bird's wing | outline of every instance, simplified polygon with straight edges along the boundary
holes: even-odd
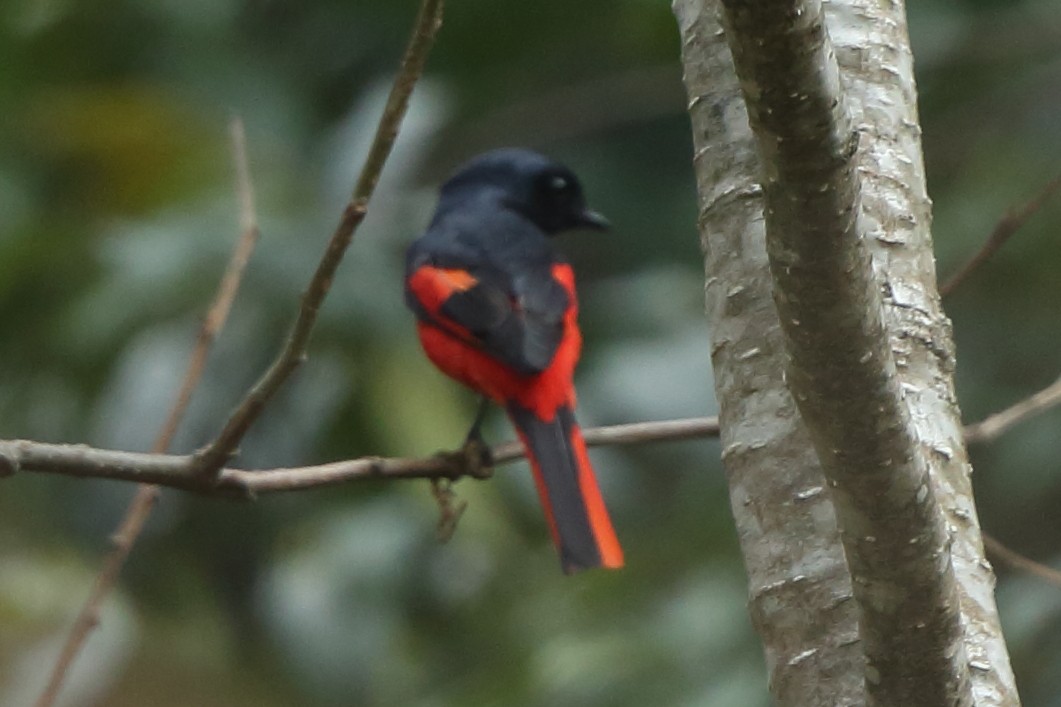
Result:
[[[424,257],[410,259],[406,284],[407,298],[420,319],[481,350],[523,375],[532,375],[544,371],[552,361],[563,337],[564,315],[569,303],[567,292],[552,276],[549,269],[535,268],[513,277],[483,263],[473,265],[456,263],[444,257]]]

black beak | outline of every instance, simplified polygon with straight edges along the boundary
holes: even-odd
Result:
[[[598,212],[588,208],[584,208],[578,216],[578,226],[591,230],[604,231],[608,230],[611,225],[608,219]]]

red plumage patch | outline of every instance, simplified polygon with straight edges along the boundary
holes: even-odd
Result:
[[[446,298],[454,292],[474,286],[474,279],[466,273],[464,278],[450,274],[454,272],[431,267],[419,268],[410,279],[410,288],[422,305],[442,326],[422,321],[418,322],[418,331],[423,348],[432,362],[448,375],[501,404],[513,401],[534,412],[541,420],[551,420],[560,405],[575,406],[575,395],[572,382],[574,369],[581,351],[581,336],[577,326],[577,301],[575,295],[573,270],[566,264],[555,264],[552,270],[553,276],[568,292],[570,305],[564,315],[562,340],[555,355],[547,369],[536,375],[521,375],[476,346],[474,337],[457,323],[440,316],[440,309]]]

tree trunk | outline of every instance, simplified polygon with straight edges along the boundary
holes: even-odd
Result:
[[[1017,705],[1017,696],[993,600],[994,577],[983,557],[953,385],[953,347],[936,289],[912,67],[902,5],[865,0],[831,3],[826,18],[818,1],[676,0],[694,139],[713,357],[722,422],[723,455],[749,580],[753,621],[764,642],[773,694],[781,705]]]

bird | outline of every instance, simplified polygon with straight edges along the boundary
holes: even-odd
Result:
[[[465,444],[482,439],[479,429],[490,401],[504,408],[526,451],[544,513],[565,574],[598,567],[616,569],[624,566],[623,552],[601,494],[575,414],[576,394],[572,379],[582,346],[573,268],[554,247],[553,236],[572,229],[607,230],[610,224],[603,215],[587,206],[580,181],[569,168],[532,150],[505,147],[478,155],[459,167],[441,187],[437,206],[426,232],[411,243],[406,253],[405,300],[415,316],[419,340],[429,360],[444,373],[480,394],[483,400]]]

